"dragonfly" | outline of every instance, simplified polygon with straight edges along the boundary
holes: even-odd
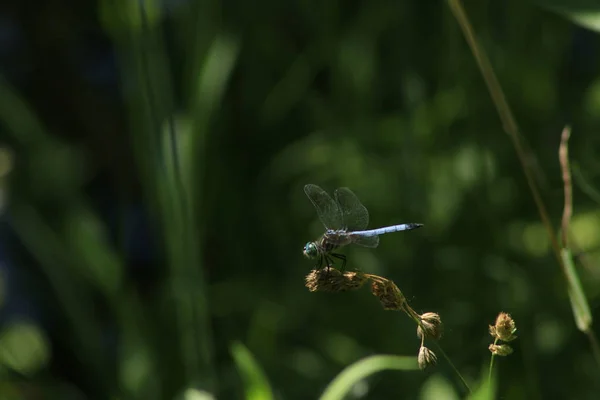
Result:
[[[306,243],[303,250],[304,256],[310,259],[316,259],[316,268],[320,269],[325,263],[328,268],[334,263],[332,257],[342,261],[342,271],[346,266],[346,255],[334,252],[343,246],[354,244],[372,249],[379,245],[379,236],[387,233],[412,230],[424,226],[419,223],[407,223],[374,229],[366,230],[369,220],[369,214],[366,208],[349,188],[344,187],[336,189],[334,193],[335,200],[322,188],[313,184],[304,185],[304,191],[316,209],[319,218],[327,231],[317,240]]]

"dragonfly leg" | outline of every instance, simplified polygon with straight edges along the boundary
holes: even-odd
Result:
[[[321,268],[322,268],[323,263],[324,259],[323,255],[319,256],[315,264],[315,269],[317,270]]]
[[[327,255],[324,256],[325,262],[325,269],[326,267],[328,272],[330,268],[333,264],[333,260]]]
[[[342,273],[345,269],[346,263],[346,256],[342,254],[336,253],[331,253],[331,257],[332,256],[338,259],[342,260],[342,265],[341,269]]]

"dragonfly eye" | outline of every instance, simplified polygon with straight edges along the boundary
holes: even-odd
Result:
[[[304,247],[303,252],[304,256],[308,258],[315,258],[318,254],[317,245],[313,242],[308,242]]]

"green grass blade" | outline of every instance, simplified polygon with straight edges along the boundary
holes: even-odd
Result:
[[[577,327],[583,332],[587,332],[591,326],[592,320],[592,315],[578,275],[574,265],[571,251],[567,248],[563,248],[561,254],[565,267],[567,279],[569,297]]]
[[[414,371],[419,369],[417,362],[416,357],[380,355],[378,356],[371,356],[358,361],[345,368],[342,372],[338,374],[321,395],[320,400],[334,400],[343,399],[350,391],[355,384],[373,374],[380,371],[389,370]]]
[[[600,3],[596,0],[536,0],[535,3],[541,7],[560,15],[576,24],[597,32],[600,32]]]
[[[266,376],[257,361],[249,350],[241,342],[236,342],[231,346],[230,351],[245,384],[245,398],[248,400],[269,400],[274,398],[270,385]]]
[[[177,327],[172,333],[177,345],[176,355],[181,371],[169,370],[167,391],[175,390],[182,383],[213,392],[216,388],[217,381],[212,354],[213,344],[206,284],[202,264],[202,232],[195,223],[202,218],[197,213],[196,192],[192,186],[196,181],[193,171],[195,156],[193,146],[182,146],[182,139],[188,144],[191,136],[179,131],[174,114],[175,109],[171,68],[165,48],[162,18],[154,2],[131,5],[113,0],[103,0],[104,26],[113,36],[121,58],[123,78],[137,90],[128,92],[128,102],[132,124],[132,141],[143,179],[146,199],[160,224],[164,234],[164,248],[169,269],[169,277],[165,281],[167,297],[165,301],[172,310],[172,314],[163,316],[165,324],[173,324]],[[164,359],[171,359],[173,348],[161,353]]]
[[[193,149],[194,153],[182,152],[182,158],[192,164],[192,160],[196,160],[195,169],[196,174],[188,182],[192,193],[197,192],[196,187],[201,188],[209,155],[206,144],[209,137],[210,125],[214,115],[221,103],[238,58],[240,47],[238,39],[226,34],[217,34],[205,54],[196,54],[194,62],[198,69],[191,79],[192,83],[189,96],[190,134],[190,141],[187,149]],[[196,204],[199,209],[206,209],[202,204]]]

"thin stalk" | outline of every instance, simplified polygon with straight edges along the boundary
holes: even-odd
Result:
[[[561,141],[559,149],[559,159],[562,171],[562,177],[564,185],[564,202],[563,213],[561,223],[561,239],[563,248],[569,248],[569,228],[573,210],[573,204],[572,183],[569,159],[568,154],[568,142],[570,137],[571,131],[569,127],[564,127],[561,137]]]
[[[568,144],[572,130],[568,126],[563,129],[559,150],[559,160],[561,167],[564,186],[564,201],[563,214],[561,224],[561,231],[563,263],[567,269],[569,278],[568,281],[569,295],[576,323],[579,329],[586,334],[590,343],[595,358],[600,366],[600,349],[592,328],[593,317],[583,288],[578,277],[574,264],[571,250],[569,246],[569,239],[570,223],[573,211],[573,200],[572,181],[569,157]]]
[[[399,288],[392,282],[392,284],[399,290],[398,296],[401,296],[401,307],[398,311],[402,311],[410,318],[425,332],[425,329],[422,322],[421,317],[409,304]],[[457,375],[469,393],[470,395],[472,392],[468,384],[452,361],[439,344],[437,340],[430,338],[434,343],[437,348]],[[383,284],[390,281],[386,278],[372,274],[363,274],[372,281]],[[423,336],[421,345],[423,345],[426,336]]]
[[[449,6],[461,29],[478,65],[496,108],[505,131],[510,138],[516,151],[528,184],[529,188],[538,210],[541,219],[546,229],[555,256],[562,270],[570,294],[572,293],[570,284],[572,280],[570,277],[571,273],[563,259],[563,252],[560,246],[545,205],[536,184],[533,173],[526,160],[531,158],[521,141],[518,126],[494,71],[485,52],[478,42],[475,35],[474,30],[467,16],[460,0],[448,0]],[[594,353],[599,346],[591,325],[583,331],[588,337]],[[596,356],[596,360],[600,365],[600,356]]]
[[[491,356],[489,368],[488,381],[492,382],[491,381],[492,377],[492,372],[495,358],[495,354],[493,353],[492,352]],[[495,339],[493,344],[496,345],[498,341],[498,339]]]
[[[470,394],[473,392],[457,368],[443,349],[439,344],[437,341],[433,340],[434,343],[437,349],[443,356],[454,371]]]
[[[460,0],[448,0],[449,6],[457,21],[474,56],[482,74],[496,108],[504,129],[509,136],[514,146],[520,162],[532,195],[536,204],[541,219],[547,231],[556,258],[561,265],[560,247],[546,207],[538,190],[533,173],[527,162],[528,157],[524,147],[521,142],[519,130],[512,112],[489,60],[484,50],[478,43],[472,26],[465,12]]]

